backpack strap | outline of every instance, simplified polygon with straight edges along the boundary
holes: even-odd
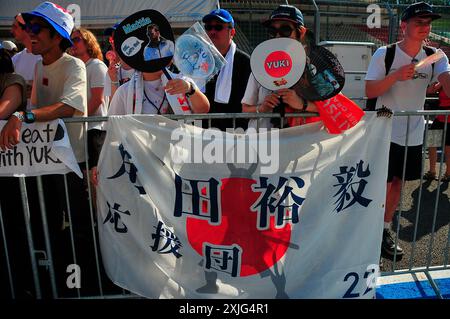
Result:
[[[394,60],[396,47],[396,43],[394,43],[387,46],[387,48],[385,58],[385,75],[387,76],[392,66]]]
[[[436,51],[435,52],[434,48],[427,46],[423,46],[423,48],[427,56],[429,56],[435,53]],[[433,63],[432,66],[432,72],[430,82],[433,78],[434,74],[434,69],[435,63]]]

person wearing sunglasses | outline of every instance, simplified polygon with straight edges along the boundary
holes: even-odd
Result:
[[[249,78],[245,94],[242,100],[242,108],[244,112],[259,113],[273,112],[274,108],[282,102],[295,111],[304,111],[317,112],[317,109],[313,103],[309,102],[298,96],[296,92],[292,89],[281,89],[275,92],[262,87],[256,80],[252,73]],[[269,19],[263,22],[263,26],[267,28],[268,34],[270,38],[275,38],[282,37],[294,39],[303,43],[305,41],[305,37],[307,30],[304,25],[304,20],[302,12],[294,6],[290,5],[281,5],[271,13]],[[262,119],[251,119],[249,122],[249,127],[255,128],[273,128],[271,119],[267,118]],[[306,121],[316,121],[316,119]]]
[[[31,90],[33,82],[35,65],[41,58],[41,56],[32,54],[31,47],[31,40],[29,34],[25,30],[25,22],[23,18],[19,12],[14,18],[13,23],[11,27],[11,33],[16,41],[23,44],[25,48],[21,51],[16,54],[12,57],[12,61],[14,66],[15,72],[20,75],[24,78],[27,84],[27,88],[26,92],[27,96],[27,105],[30,106]]]
[[[234,27],[235,23],[233,17],[227,10],[221,9],[217,9],[204,16],[202,20],[207,34],[217,49],[227,61],[218,74],[211,79],[206,85],[205,89],[205,93],[210,103],[210,113],[242,113],[241,102],[250,72],[250,59],[249,55],[238,48],[233,40],[236,32]],[[224,131],[228,128],[233,129],[233,119],[220,119],[218,120],[211,120],[211,126]],[[246,129],[248,120],[242,119],[237,119],[235,123],[238,128]],[[208,121],[204,121],[204,128],[208,127]]]
[[[87,116],[86,79],[86,68],[84,62],[64,52],[73,45],[70,35],[74,26],[74,21],[71,15],[62,7],[51,2],[42,2],[32,12],[22,13],[25,24],[25,29],[30,36],[32,53],[41,55],[43,59],[36,63],[31,102],[32,106],[31,110],[15,112],[8,120],[0,133],[0,148],[5,149],[13,149],[20,141],[20,134],[23,123],[46,122],[61,118],[82,117]],[[62,266],[66,257],[65,252],[71,250],[66,245],[70,245],[64,238],[64,212],[68,211],[65,192],[67,183],[70,194],[70,210],[72,218],[72,224],[78,235],[89,239],[90,226],[89,203],[84,181],[73,172],[69,172],[65,176],[58,174],[43,175],[42,178],[50,239],[52,247],[62,247],[54,255]],[[66,123],[67,134],[76,160],[81,169],[85,166],[84,141],[84,123]],[[38,201],[30,204],[33,210],[31,215],[39,215],[39,205],[34,206]],[[34,199],[37,195],[37,189],[32,188],[28,195]],[[82,287],[89,288],[89,278],[82,279]],[[90,249],[82,245],[87,254],[83,253],[88,258]],[[81,260],[79,264],[82,268],[90,268]],[[60,277],[57,281],[64,282],[65,278]],[[61,277],[65,270],[61,270]]]
[[[108,68],[103,61],[103,55],[99,44],[94,34],[90,31],[81,27],[73,30],[71,37],[73,45],[70,49],[70,54],[80,59],[85,63],[87,79],[87,100],[88,116],[107,116],[108,97],[104,97],[104,86]],[[90,170],[97,166],[98,159],[105,135],[103,130],[103,126],[101,122],[90,122],[88,126],[87,136],[88,140],[88,146],[89,166]],[[95,188],[92,193],[95,195]]]
[[[444,90],[448,95],[450,91],[450,69],[447,56],[431,65],[424,66],[416,69],[415,62],[425,59],[429,50],[435,51],[435,48],[425,47],[424,43],[431,33],[431,22],[442,17],[433,11],[433,7],[425,2],[418,2],[408,6],[402,13],[400,26],[404,37],[400,42],[379,48],[374,54],[370,62],[365,79],[366,94],[369,99],[376,98],[375,110],[384,106],[395,111],[408,111],[423,110],[426,96],[426,91],[429,84],[438,81],[442,84]],[[405,181],[421,179],[422,155],[422,148],[425,125],[423,116],[415,116],[407,117],[399,116],[393,118],[390,149],[389,153],[384,222],[381,250],[388,256],[403,256],[403,250],[394,240],[390,231],[392,220],[399,203],[403,181],[403,175]],[[391,68],[386,61],[389,52],[393,52]],[[403,162],[407,157],[406,168]]]

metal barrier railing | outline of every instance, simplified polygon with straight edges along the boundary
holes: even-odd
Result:
[[[450,239],[448,205],[440,205],[443,198],[441,191],[442,183],[434,181],[426,186],[423,178],[425,167],[427,146],[440,146],[443,150],[446,144],[447,122],[450,115],[450,111],[396,111],[393,116],[405,116],[409,119],[415,116],[423,116],[427,124],[433,116],[444,115],[446,120],[439,145],[427,145],[430,130],[426,124],[422,149],[421,179],[419,185],[413,185],[409,182],[405,182],[405,171],[403,171],[402,187],[396,227],[395,244],[400,243],[404,248],[407,241],[403,224],[401,233],[402,215],[408,213],[407,219],[415,217],[412,222],[414,229],[410,237],[411,244],[405,255],[409,255],[409,260],[402,260],[395,254],[391,260],[383,259],[382,276],[405,273],[412,274],[424,272],[437,295],[441,296],[439,288],[430,276],[430,271],[449,269],[449,251]],[[85,178],[89,204],[90,236],[87,240],[93,247],[96,262],[87,264],[95,271],[95,290],[84,292],[82,286],[68,292],[64,285],[68,286],[67,281],[61,282],[68,274],[61,274],[61,258],[54,250],[55,241],[49,232],[45,188],[41,177],[36,177],[42,231],[44,239],[37,243],[35,234],[36,228],[32,223],[31,214],[37,211],[30,208],[27,178],[18,177],[22,202],[26,239],[29,255],[26,259],[31,276],[25,287],[33,298],[135,298],[139,297],[112,284],[104,273],[98,248],[98,237],[90,178]],[[11,257],[12,251],[9,247],[11,233],[7,229],[9,215],[4,217],[3,203],[0,202],[0,229],[3,241],[3,253],[0,257],[2,281],[0,298],[23,298],[23,287],[16,287],[17,276],[14,272],[22,269]],[[70,191],[67,175],[64,175],[63,181],[65,197],[69,243],[66,247],[71,254],[65,259],[77,264],[86,252],[80,253],[79,245],[73,219],[75,212],[71,211]],[[237,119],[266,118],[280,118],[280,114],[250,114],[246,113],[226,114],[166,115],[172,119],[188,122],[194,120],[207,120],[211,127],[211,120],[224,119],[233,119],[234,127]],[[68,118],[63,120],[67,123],[83,123],[86,131],[88,122],[100,122],[107,121],[109,117],[91,117],[87,118]],[[422,200],[425,187],[430,187],[431,183],[437,188],[432,203],[428,195],[427,200]],[[406,195],[413,197],[413,202],[417,200],[417,208],[406,211],[404,200]],[[309,117],[319,115],[314,113],[289,113],[284,117]],[[423,235],[428,231],[424,228],[427,223],[423,220],[423,216],[431,218],[431,228],[429,234]],[[438,180],[442,177],[444,158],[442,151],[439,166]],[[443,259],[439,261],[433,253],[437,250]],[[85,152],[87,160],[88,143],[85,136]],[[405,142],[408,146],[408,125]],[[404,159],[405,164],[408,158],[406,152]],[[86,170],[90,170],[86,159]],[[25,255],[25,246],[21,252]],[[429,242],[425,244],[425,237]]]

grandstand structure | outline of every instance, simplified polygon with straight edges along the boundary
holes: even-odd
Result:
[[[323,41],[373,42],[377,47],[400,40],[402,36],[400,31],[399,24],[401,12],[407,5],[417,1],[405,0],[392,0],[386,1],[364,0],[290,0],[288,4],[295,5],[303,12],[306,26],[317,33],[316,40]],[[281,4],[286,4],[284,0],[220,0],[220,7],[230,11],[236,19],[237,31],[236,41],[243,50],[250,53],[256,45],[268,38],[265,29],[261,26],[261,22],[268,17],[271,11]],[[429,0],[428,2],[434,5],[435,11],[441,14],[443,18],[433,22],[433,30],[430,37],[431,45],[442,49],[450,57],[450,0]],[[369,28],[367,20],[372,12],[368,5],[378,5],[380,9],[380,27]]]

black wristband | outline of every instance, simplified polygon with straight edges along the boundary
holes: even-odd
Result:
[[[188,82],[190,86],[190,90],[186,93],[185,92],[186,97],[189,97],[193,95],[194,93],[195,95],[196,88],[195,84],[191,83],[193,82],[188,81]]]
[[[302,112],[305,112],[307,108],[308,104],[307,100],[302,97],[301,100],[302,98],[303,104]]]

